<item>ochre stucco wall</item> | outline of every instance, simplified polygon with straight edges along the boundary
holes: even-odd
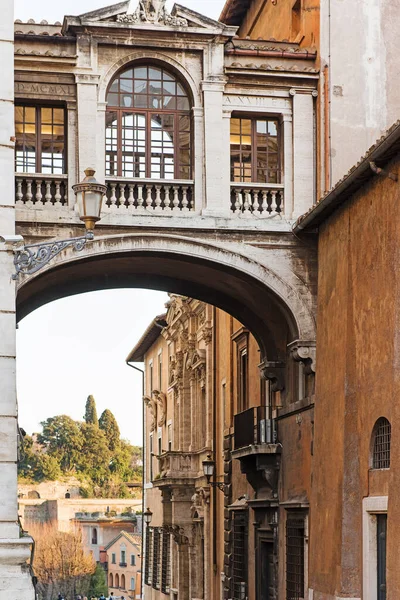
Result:
[[[302,47],[319,47],[320,11],[320,0],[302,0],[300,18],[299,29],[294,26],[292,15],[292,9],[295,4],[295,0],[278,0],[275,4],[270,0],[255,0],[251,5],[239,30],[240,37],[244,37],[248,36],[252,39],[260,38],[265,39],[287,40],[293,42],[299,42]]]
[[[390,473],[369,473],[371,433],[377,419],[383,415],[390,420],[394,433],[398,428],[400,412],[398,407],[400,350],[398,335],[399,291],[398,253],[400,218],[400,197],[398,184],[384,177],[374,179],[343,206],[320,228],[319,254],[318,333],[317,339],[318,357],[317,365],[310,550],[310,587],[314,589],[314,600],[329,600],[335,596],[362,597],[362,499],[369,495],[385,495],[389,488],[388,531],[388,600],[399,598],[400,582],[397,547],[400,533],[399,471],[400,447],[396,434],[392,434],[392,459]],[[391,166],[388,170],[397,170],[398,163]]]

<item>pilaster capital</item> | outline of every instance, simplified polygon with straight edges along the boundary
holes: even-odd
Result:
[[[76,73],[75,76],[75,80],[77,84],[87,84],[96,85],[99,83],[100,79],[100,75],[91,74],[87,73]]]
[[[298,94],[311,95],[312,97],[316,97],[318,96],[318,92],[316,89],[307,87],[303,88],[304,87],[300,87],[294,88],[294,87],[289,90],[290,97],[291,96],[295,96]]]
[[[192,109],[192,113],[194,118],[197,119],[203,118],[204,114],[204,110],[203,107],[193,107]]]
[[[226,81],[225,79],[217,79],[215,80],[205,80],[201,82],[201,88],[203,92],[217,92],[222,94],[223,93],[225,89]]]
[[[316,342],[308,340],[295,340],[287,346],[293,359],[304,364],[307,374],[315,373],[316,365]]]

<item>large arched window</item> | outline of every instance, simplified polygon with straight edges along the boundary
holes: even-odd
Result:
[[[106,175],[129,178],[174,179],[191,179],[192,175],[190,100],[187,93],[180,81],[171,73],[160,67],[153,65],[134,64],[122,71],[112,81],[107,92],[106,135]]]
[[[125,583],[125,576],[123,573],[121,576],[121,587],[124,591],[126,586]]]
[[[115,576],[115,588],[119,588],[120,586],[119,576],[118,572]]]
[[[377,421],[374,427],[372,438],[372,469],[386,469],[390,468],[391,425],[387,418],[381,417]]]
[[[109,577],[109,587],[114,587],[114,580],[112,572]]]

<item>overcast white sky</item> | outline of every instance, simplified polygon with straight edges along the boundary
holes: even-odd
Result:
[[[19,417],[20,424],[29,434],[40,429],[39,422],[56,414],[67,414],[76,419],[82,419],[87,395],[94,394],[99,415],[106,408],[110,408],[118,420],[122,435],[135,444],[141,444],[141,376],[125,364],[126,357],[154,316],[164,312],[164,305],[168,298],[164,293],[132,289],[101,291],[60,300],[44,306],[37,310],[21,321],[17,333],[17,370]],[[15,0],[15,17],[24,20],[32,18],[38,21],[45,19],[49,22],[62,21],[64,14],[78,14],[114,3],[107,0],[70,0],[66,2],[56,2],[52,0]],[[180,0],[182,4],[213,18],[218,18],[225,0]],[[95,324],[90,336],[87,322]],[[168,8],[172,8],[173,2],[168,2]]]

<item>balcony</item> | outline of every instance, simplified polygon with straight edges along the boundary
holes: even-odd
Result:
[[[50,207],[59,208],[68,206],[68,175],[57,175],[16,173],[16,193],[15,198],[17,207],[36,208]]]
[[[268,407],[264,406],[251,408],[234,416],[234,448],[232,452],[232,458],[240,460],[241,472],[245,474],[249,482],[258,493],[264,491],[266,495],[275,498],[277,494],[277,487],[280,464],[281,445],[276,443],[275,424],[273,420],[268,418]]]
[[[138,214],[144,215],[155,214],[165,216],[183,216],[194,212],[194,182],[190,180],[156,180],[144,179],[128,180],[124,178],[107,178],[107,196],[102,208],[105,213],[113,213]]]
[[[155,477],[152,482],[155,487],[162,487],[168,485],[191,484],[199,475],[199,455],[194,453],[190,453],[175,451],[168,451],[157,457],[159,461],[159,472]]]
[[[231,183],[231,211],[235,217],[252,217],[263,218],[278,217],[284,213],[284,184],[279,184]]]

